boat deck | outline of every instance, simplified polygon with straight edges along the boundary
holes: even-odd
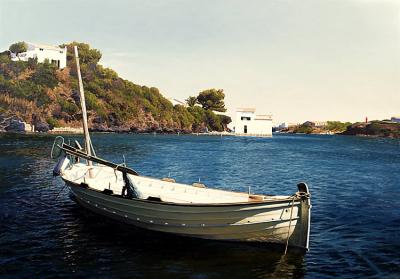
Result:
[[[242,192],[236,192],[207,188],[204,184],[196,183],[192,185],[177,183],[172,178],[159,179],[142,176],[128,175],[132,183],[139,198],[144,199],[159,199],[166,202],[179,203],[213,204],[230,203],[253,203],[286,199],[290,200],[290,196],[279,196],[253,195]],[[62,175],[65,180],[70,181],[77,184],[84,183],[88,184],[90,188],[102,191],[106,189],[110,190],[115,194],[121,194],[124,183],[122,173],[109,167],[100,165],[90,166],[81,163],[72,165],[72,167],[65,170]]]

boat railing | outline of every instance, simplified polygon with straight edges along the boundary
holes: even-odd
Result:
[[[133,175],[138,176],[139,174],[138,172],[128,167],[124,164],[116,164],[106,160],[100,158],[94,155],[90,155],[82,150],[69,145],[65,143],[63,137],[59,136],[55,138],[55,140],[51,152],[51,158],[55,158],[59,157],[62,151],[69,155],[84,159],[95,163],[113,168],[116,171]]]
[[[127,167],[123,164],[116,164],[93,155],[90,155],[78,149],[67,144],[63,143],[61,147],[60,148],[66,153],[70,155],[76,156],[92,162],[110,167],[117,171],[121,171],[121,172],[129,174],[138,176],[139,174],[138,172],[132,169]]]

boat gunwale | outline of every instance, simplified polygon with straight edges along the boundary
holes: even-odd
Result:
[[[158,201],[145,199],[133,198],[128,198],[118,194],[108,194],[103,192],[103,191],[92,188],[86,183],[76,183],[62,177],[63,181],[67,183],[76,187],[82,188],[102,194],[113,197],[130,201],[130,200],[145,203],[150,203],[162,205],[180,206],[191,207],[228,207],[248,205],[253,205],[255,206],[260,205],[273,204],[285,202],[299,201],[303,198],[295,196],[293,199],[293,196],[288,196],[286,198],[279,200],[252,201],[244,202],[222,203],[177,203],[165,201]],[[82,186],[82,184],[87,185],[87,187]]]

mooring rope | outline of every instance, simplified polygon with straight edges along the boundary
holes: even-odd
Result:
[[[92,153],[96,158],[97,156],[93,146],[91,139],[90,140],[90,147],[92,151]]]
[[[66,182],[63,187],[61,189],[57,194],[55,200],[56,201],[57,201],[61,193],[67,186]]]
[[[294,203],[295,198],[297,197],[297,192],[294,196],[293,194],[292,202],[291,211],[290,215],[289,226],[288,230],[286,243],[284,255],[288,254],[287,253],[288,246],[289,242],[290,231],[291,227],[292,218]]]

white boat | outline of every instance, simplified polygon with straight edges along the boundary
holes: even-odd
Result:
[[[310,218],[310,211],[311,207],[309,190],[305,183],[298,184],[298,191],[290,196],[254,195],[249,193],[220,190],[207,187],[199,182],[192,185],[177,183],[172,178],[157,179],[139,175],[135,170],[129,168],[123,164],[118,165],[98,158],[94,153],[87,127],[86,110],[76,48],[75,53],[77,61],[85,135],[85,150],[77,143],[75,147],[65,144],[61,137],[57,137],[53,146],[52,154],[58,153],[56,157],[61,157],[54,171],[55,175],[60,175],[65,182],[77,203],[93,212],[127,224],[131,224],[146,229],[184,236],[216,240],[250,242],[279,243],[286,247],[296,247],[309,250]]]

